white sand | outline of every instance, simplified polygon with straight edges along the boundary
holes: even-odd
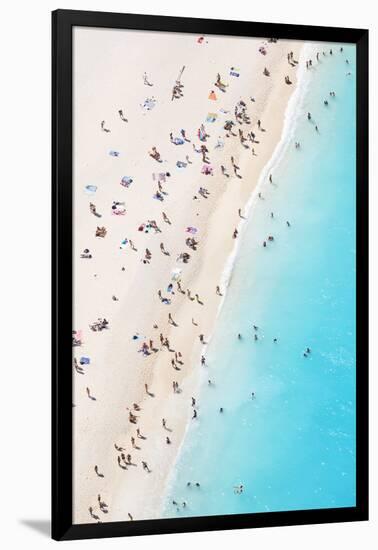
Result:
[[[73,328],[83,330],[83,345],[74,349],[74,357],[89,356],[91,361],[83,376],[74,371],[74,523],[96,522],[87,512],[90,505],[102,521],[122,521],[131,513],[135,520],[161,517],[162,495],[192,413],[191,398],[196,393],[201,352],[199,334],[209,335],[213,330],[220,297],[214,292],[233,244],[232,234],[239,221],[238,208],[243,209],[281,135],[286,105],[295,85],[295,69],[288,64],[286,55],[290,50],[298,60],[301,43],[280,41],[275,45],[256,39],[219,37],[206,37],[207,43],[197,44],[197,36],[108,30],[77,29],[75,33],[74,204],[74,281],[75,295]],[[241,99],[245,100],[252,124],[235,125],[234,131],[254,132],[260,144],[251,144],[257,155],[242,147],[237,137],[225,138],[224,121],[232,118],[235,105]],[[201,175],[201,155],[193,152],[192,143],[176,146],[169,141],[170,132],[177,137],[182,127],[198,149],[197,131],[202,121],[211,137],[206,143],[215,176]],[[171,305],[162,304],[157,294],[160,288],[164,297],[175,266],[182,269],[182,287],[198,293],[205,305],[192,301],[175,290]],[[163,202],[152,199],[158,185],[152,181],[152,172],[169,171],[172,175],[162,187],[169,193]],[[182,353],[184,364],[178,372],[171,367],[172,352],[160,347],[159,333],[168,337],[172,348]],[[143,340],[132,341],[134,333],[153,340],[158,351],[145,358],[138,352]],[[171,100],[172,86],[183,65],[184,98]],[[127,471],[118,467],[115,443],[133,456]],[[187,226],[197,227],[198,251],[191,251],[185,244]],[[158,234],[138,232],[139,224],[154,219],[163,232]],[[109,320],[110,329],[93,333],[88,325],[100,317]],[[126,216],[112,216],[111,206],[113,201],[125,201]],[[136,402],[141,408],[136,426],[128,421],[128,409]],[[139,107],[146,97],[152,96],[158,101],[153,111],[145,112]],[[229,86],[223,94],[213,86],[218,72]],[[139,450],[131,448],[130,436],[136,437],[136,427],[147,436],[146,440],[136,439]],[[201,185],[212,193],[207,199],[192,200]],[[147,155],[155,145],[165,162],[160,164]],[[230,159],[233,154],[243,179],[234,178]],[[125,237],[132,239],[138,251],[119,247]],[[102,513],[97,504],[97,494],[109,505],[109,514]],[[177,263],[176,258],[183,251],[192,255],[189,264]],[[175,165],[177,160],[185,161],[187,153],[193,163],[180,170]],[[126,175],[134,180],[129,189],[122,187],[119,180]],[[106,238],[95,238],[96,226],[106,226]],[[145,265],[142,261],[146,247],[153,253],[151,263]],[[83,192],[86,185],[97,185],[97,191],[92,197]],[[204,122],[209,111],[219,114],[216,123]],[[213,150],[219,136],[227,143],[223,150]],[[92,201],[102,217],[97,219],[88,209]],[[93,259],[79,259],[84,248],[90,249]],[[239,79],[228,74],[232,65],[241,70]],[[178,382],[183,392],[174,395],[172,388],[173,379]],[[145,70],[154,87],[145,86],[142,77]],[[145,460],[153,472],[148,473],[143,470],[140,460]],[[149,398],[143,389],[146,382],[155,396]],[[225,165],[231,177],[225,178],[218,167]],[[124,123],[117,114],[120,108],[130,122]],[[163,429],[161,419],[166,417],[171,433]],[[172,220],[172,226],[163,222],[162,211]],[[159,246],[162,241],[170,256],[162,255]],[[267,50],[266,57],[257,51],[264,42]],[[272,72],[270,77],[262,76],[264,65]],[[168,312],[179,326],[168,325]],[[211,90],[215,90],[217,101],[207,99]],[[285,85],[284,75],[289,75],[294,85]],[[101,131],[100,124],[103,119],[110,133]],[[93,472],[96,464],[104,477],[100,478]],[[93,401],[87,397],[86,386],[97,400]],[[118,158],[109,155],[110,150],[120,151]],[[266,132],[257,130],[258,118]],[[165,439],[168,434],[172,443],[167,445]],[[230,110],[226,116],[220,109]],[[198,326],[191,324],[194,316]]]

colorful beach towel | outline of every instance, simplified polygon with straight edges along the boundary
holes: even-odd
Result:
[[[155,107],[156,103],[156,99],[153,97],[149,98],[146,98],[142,105],[141,103],[141,108],[145,111],[149,111],[153,109]]]
[[[240,72],[238,68],[234,67],[231,67],[230,70],[230,76],[238,77],[240,76]]]
[[[125,187],[127,188],[130,187],[130,186],[133,181],[133,179],[132,178],[128,176],[123,176],[125,177],[122,177],[120,184]]]
[[[217,116],[219,116],[215,113],[208,113],[206,120],[206,122],[213,123],[217,120]]]

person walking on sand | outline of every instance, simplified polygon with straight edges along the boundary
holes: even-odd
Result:
[[[220,288],[217,284],[216,289],[216,294],[219,296],[223,296],[223,295],[220,290]]]
[[[201,359],[201,365],[204,366],[206,365],[205,355],[204,357],[202,354]]]
[[[141,461],[143,469],[149,473],[151,472],[150,467],[149,469],[148,465],[146,461]]]
[[[153,84],[149,82],[148,77],[146,72],[144,72],[143,77],[143,81],[146,86],[152,87],[153,85]]]
[[[164,211],[163,213],[162,211],[162,215],[164,222],[170,225],[171,225],[171,221],[170,220]]]
[[[96,464],[94,467],[94,470],[97,476],[101,478],[104,478],[104,474],[100,473],[98,469],[98,467]]]
[[[178,325],[173,319],[171,313],[169,313],[168,316],[168,321],[172,326],[177,327],[178,327]]]
[[[233,234],[233,239],[236,239],[238,235],[238,231],[235,227]]]
[[[122,121],[126,122],[127,124],[128,120],[124,115],[122,110],[118,110],[118,113]]]
[[[163,254],[167,256],[170,256],[170,253],[167,251],[166,251],[163,243],[160,243],[160,249]]]
[[[197,416],[197,412],[196,409],[193,409],[193,412],[192,419],[196,419],[198,415]]]
[[[149,153],[149,157],[150,156],[155,160],[160,163],[164,162],[162,161],[160,153],[158,152],[156,147],[154,145]]]
[[[223,175],[228,178],[230,177],[226,170],[225,166],[223,165],[221,165],[221,169],[222,175]]]

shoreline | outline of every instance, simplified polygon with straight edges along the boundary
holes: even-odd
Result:
[[[260,263],[260,259],[262,260],[265,255],[262,251],[257,262],[254,252],[258,253],[256,247],[259,247],[259,242],[262,243],[258,237],[253,240],[253,236],[252,238],[252,242],[248,239],[254,234],[261,235],[261,231],[256,231],[261,224],[265,229],[264,233],[269,225],[269,219],[267,222],[266,228],[263,222],[261,212],[257,217],[258,221],[253,223],[253,227],[249,228],[248,236],[246,235],[250,244],[252,244],[252,248],[253,254],[249,255],[247,250],[239,238],[237,244],[242,247],[244,246],[244,250],[240,250],[240,254],[243,256],[242,263],[241,271],[236,268],[236,276],[235,285],[229,289],[232,294],[231,299],[226,306],[227,308],[226,316],[221,318],[219,322],[220,325],[218,330],[218,322],[217,322],[214,335],[216,342],[212,343],[213,334],[209,342],[210,348],[208,351],[210,358],[209,366],[212,373],[215,377],[219,377],[218,368],[220,369],[220,386],[214,390],[210,390],[206,389],[206,381],[204,377],[202,377],[202,390],[205,401],[205,414],[203,415],[204,421],[197,432],[195,426],[191,433],[186,433],[186,445],[185,443],[180,447],[179,454],[175,465],[176,471],[172,473],[171,479],[166,491],[164,511],[164,517],[190,517],[202,515],[207,515],[212,513],[210,510],[215,510],[213,513],[216,514],[232,513],[232,507],[228,508],[225,501],[222,510],[221,506],[217,507],[216,500],[217,498],[221,499],[228,487],[232,487],[233,483],[239,483],[237,482],[245,483],[245,488],[254,486],[254,483],[257,483],[255,474],[255,478],[253,472],[256,468],[251,467],[251,471],[247,473],[246,469],[243,470],[243,466],[239,461],[237,472],[242,471],[243,473],[239,480],[234,480],[228,476],[227,465],[229,471],[234,464],[235,463],[230,461],[230,452],[225,448],[224,451],[224,464],[219,466],[219,473],[216,471],[212,473],[211,467],[217,463],[215,457],[222,456],[224,447],[227,447],[228,441],[235,451],[244,449],[243,448],[244,441],[238,440],[233,438],[233,433],[235,426],[237,426],[240,419],[243,426],[245,422],[249,422],[251,439],[246,439],[246,445],[245,452],[248,453],[249,445],[253,448],[253,442],[259,441],[263,443],[262,447],[264,447],[264,437],[261,436],[261,424],[262,422],[264,427],[263,434],[266,427],[272,427],[268,424],[270,415],[260,414],[259,422],[260,420],[259,428],[256,429],[255,423],[256,419],[253,415],[248,416],[248,412],[245,418],[243,409],[241,408],[245,405],[245,401],[243,404],[243,397],[241,397],[241,402],[238,411],[238,415],[236,418],[234,407],[235,403],[237,407],[237,401],[231,399],[227,399],[230,394],[237,399],[238,393],[235,393],[237,389],[230,379],[230,374],[225,369],[232,366],[230,359],[231,353],[227,352],[233,349],[232,343],[228,349],[226,343],[223,347],[222,340],[223,337],[227,342],[230,335],[231,341],[233,336],[235,339],[235,335],[229,334],[228,327],[236,327],[240,317],[234,316],[239,313],[237,296],[238,288],[240,290],[243,280],[243,276],[246,277],[246,265],[251,266],[252,270],[256,267],[260,276],[260,281],[262,276],[264,277]],[[303,71],[301,75],[305,75],[300,83],[300,74],[298,73],[299,82],[296,89],[290,99],[286,110],[285,123],[286,128],[284,127],[281,140],[277,145],[277,147],[270,160],[260,176],[259,183],[264,183],[264,172],[266,177],[272,169],[273,177],[274,179],[275,169],[278,163],[277,174],[278,177],[277,182],[280,184],[281,190],[280,196],[281,202],[274,202],[273,196],[275,195],[275,191],[270,188],[268,192],[269,185],[267,181],[265,187],[267,194],[265,197],[269,201],[262,208],[264,219],[265,221],[265,216],[269,217],[269,213],[270,207],[274,212],[274,218],[278,212],[278,218],[281,222],[286,219],[279,215],[283,213],[282,207],[286,205],[282,202],[286,196],[287,201],[291,199],[294,205],[296,197],[294,197],[295,193],[294,186],[287,187],[287,184],[292,182],[297,185],[301,180],[301,175],[306,161],[303,160],[303,156],[297,157],[297,153],[294,150],[294,140],[299,138],[303,146],[303,154],[316,147],[313,141],[313,135],[309,135],[307,131],[311,134],[311,127],[306,120],[306,115],[307,111],[311,111],[311,113],[315,113],[316,124],[320,124],[319,128],[322,129],[321,136],[328,135],[332,124],[327,116],[329,112],[328,110],[321,107],[324,99],[327,98],[328,93],[332,93],[325,90],[333,90],[334,83],[333,80],[333,74],[329,69],[321,68],[321,65],[317,65],[322,74],[320,79],[315,77],[317,71]],[[253,301],[248,302],[250,306],[248,310],[244,307],[241,308],[241,314],[240,319],[244,319],[244,321],[241,331],[244,335],[246,320],[249,319],[248,311],[254,311],[258,314],[255,318],[259,327],[263,332],[263,340],[266,336],[265,331],[271,325],[266,318],[261,316],[262,311],[257,309],[255,310],[255,306],[259,304],[258,300],[252,300]],[[239,362],[245,367],[250,364],[244,361],[249,361],[249,355],[248,357],[244,351],[244,356],[240,353],[236,352],[235,361],[236,361],[234,367],[236,368],[235,377],[238,377],[238,373],[242,378],[243,374],[242,365],[238,371],[237,366]],[[190,479],[193,487],[193,481],[200,481],[204,492],[206,489],[206,494],[202,491],[202,498],[199,493],[192,494],[193,489],[189,489],[185,487],[185,481]],[[297,220],[292,210],[288,218],[290,221],[294,220],[294,226],[298,228],[305,227],[304,220],[299,216]],[[172,498],[179,502],[184,501],[187,503],[187,508],[181,511],[178,509],[175,513],[175,508],[172,504]],[[277,365],[268,370],[273,373],[276,366],[276,380],[281,380],[282,383],[285,378],[285,374],[278,372],[283,365]],[[322,347],[322,343],[310,340],[309,342],[312,350],[312,345],[317,348],[318,358],[320,354],[323,358]],[[298,172],[298,181],[293,173],[296,162],[295,158],[301,159],[300,161],[302,170]],[[278,337],[281,342],[281,335],[284,342],[287,343],[287,333],[277,334],[277,322],[273,330],[273,335]],[[218,409],[216,408],[220,406],[225,407],[224,427],[223,422],[219,417],[218,421]],[[268,365],[263,363],[259,365],[260,369],[260,385],[262,385],[262,379],[265,379],[265,370],[260,368]],[[219,429],[220,431],[217,443],[212,441],[212,434],[214,430],[214,439],[216,439],[216,435],[218,422],[223,425]],[[302,49],[302,56],[306,56],[307,59],[312,57],[311,51],[314,51],[307,48],[304,52]],[[254,391],[255,391],[254,383],[256,382],[253,376],[249,373],[248,381]],[[253,198],[256,198],[256,194],[259,189],[258,186],[253,192],[251,197],[252,207],[256,205],[257,201],[253,202]],[[277,238],[275,232],[274,234],[275,238],[280,244],[287,244],[286,240],[282,243],[282,237],[284,236],[278,233]],[[340,102],[344,99],[341,89],[335,88]],[[270,307],[264,309],[263,316],[266,311],[271,311],[271,306],[273,306],[273,316],[274,314],[274,306],[278,303],[270,301]],[[266,400],[266,394],[259,394],[259,386],[256,386],[257,396],[261,396],[262,401]],[[259,492],[253,492],[253,494],[257,494],[261,499],[261,495],[265,495],[264,491],[261,490],[261,483],[259,486]],[[233,266],[232,259],[233,253],[231,253],[231,260],[229,268],[228,275],[232,276],[229,270],[233,270]],[[253,279],[253,284],[250,283],[248,289],[250,293],[252,288],[257,288]],[[278,407],[285,408],[285,402],[282,397]],[[260,463],[264,460],[264,452],[260,452],[259,457]],[[289,168],[287,166],[286,154],[290,155]],[[252,431],[254,435],[259,433],[258,430],[260,427],[260,437],[258,434],[255,440],[253,440]],[[247,221],[250,221],[251,213],[249,213],[248,220],[243,221],[243,225],[246,226]],[[323,149],[321,158],[328,158],[324,154],[324,141],[323,143]],[[228,361],[222,359],[223,352],[228,357]],[[235,251],[236,245],[234,248],[235,256],[237,253],[237,258],[240,258],[239,251]],[[284,175],[281,173],[280,166],[284,165],[283,172],[284,170]],[[290,143],[288,148],[285,143],[281,143],[286,140]],[[269,476],[269,469],[265,467],[265,473]],[[248,454],[245,455],[245,461],[248,465]],[[244,436],[248,437],[248,430],[245,429]],[[237,328],[231,328],[229,332],[237,331]],[[272,404],[272,410],[275,406],[275,411],[277,414],[277,406]],[[259,360],[263,361],[264,356],[259,356]],[[243,511],[247,512],[248,510],[247,506],[245,506]],[[340,104],[333,104],[334,107],[340,107]],[[328,71],[328,75],[324,75],[324,70]],[[240,233],[240,238],[244,238],[244,234]],[[319,164],[321,164],[319,157],[319,151],[317,151],[318,155]],[[272,206],[270,206],[270,199],[273,199]],[[281,250],[281,258],[277,259],[282,261],[282,247]],[[277,460],[280,455],[279,451],[276,456]],[[273,359],[274,364],[274,352],[271,352]],[[331,57],[330,61],[331,65],[334,61]],[[283,427],[283,422],[281,420],[281,431]],[[264,510],[257,510],[253,509],[254,512],[262,511]],[[282,285],[287,288],[287,282]],[[207,477],[207,472],[211,472],[208,478]],[[230,317],[230,310],[234,313]],[[225,479],[227,479],[227,484],[223,483]],[[251,499],[251,494],[249,494],[247,498]],[[202,457],[202,444],[203,446],[203,460]],[[266,265],[264,261],[263,264],[266,270]],[[310,179],[312,182],[314,188],[314,181]],[[302,209],[301,212],[306,212],[307,211]],[[285,272],[283,269],[283,276],[285,276]],[[267,500],[269,501],[269,496],[266,496]],[[299,243],[303,245],[303,240]],[[231,385],[227,386],[227,381]],[[251,501],[249,501],[249,505],[252,505]],[[263,294],[269,296],[269,293]],[[265,360],[266,358],[266,349],[265,351]],[[312,359],[315,361],[315,355]],[[290,260],[293,261],[292,255]],[[236,509],[239,507],[235,504]],[[344,63],[342,59],[340,63]],[[292,132],[288,132],[291,128]],[[285,187],[281,187],[283,183]],[[214,379],[218,382],[218,378]],[[268,449],[269,447],[269,443],[267,443]],[[315,51],[319,48],[314,48]],[[337,116],[340,116],[340,111]],[[283,145],[283,152],[281,146]],[[252,219],[253,217],[253,210],[252,212]],[[225,418],[227,414],[228,419]],[[270,223],[276,223],[275,221]],[[303,255],[299,256],[303,258]],[[247,256],[248,260],[245,260]],[[274,260],[277,260],[276,256]],[[322,302],[321,298],[319,302]],[[278,305],[278,311],[280,306]],[[295,333],[299,335],[299,332]],[[251,477],[248,477],[250,473]],[[227,412],[230,413],[228,416]],[[324,78],[326,76],[329,78]],[[280,305],[280,300],[278,300]],[[272,438],[272,433],[270,439]],[[282,175],[283,177],[281,182]],[[264,372],[261,372],[262,369]],[[311,140],[312,137],[312,144]],[[227,272],[226,277],[227,279]],[[240,506],[239,511],[240,513]]]
[[[223,290],[223,296],[219,305],[217,313],[214,319],[213,330],[209,336],[207,344],[203,346],[201,354],[205,355],[207,350],[211,344],[216,327],[217,321],[220,315],[226,299],[231,277],[237,261],[239,249],[241,248],[243,239],[255,207],[258,199],[258,195],[269,174],[275,166],[279,164],[287,149],[293,137],[294,129],[298,119],[297,115],[299,112],[310,81],[311,75],[305,68],[305,60],[311,58],[316,47],[310,43],[304,43],[300,51],[298,69],[296,76],[296,80],[295,87],[289,99],[285,110],[283,126],[281,136],[273,152],[271,157],[260,173],[256,186],[252,189],[250,197],[245,206],[243,215],[245,219],[241,219],[237,227],[239,234],[229,255],[226,260],[224,269],[222,273],[220,286]],[[172,471],[167,481],[161,507],[163,518],[165,515],[167,506],[166,502],[170,491],[177,475],[176,468],[181,456],[191,425],[190,418],[188,420],[184,435],[180,444]],[[199,379],[198,382],[199,392],[203,391],[203,385],[204,381]]]
[[[239,158],[243,179],[240,186],[234,177],[226,184],[221,180],[216,185],[210,216],[201,215],[197,221],[201,244],[191,263],[183,269],[183,281],[205,298],[206,311],[187,301],[179,304],[173,303],[169,309],[164,309],[155,299],[143,304],[149,308],[142,314],[138,296],[119,297],[121,304],[125,301],[124,312],[119,311],[116,317],[109,312],[112,323],[110,332],[99,337],[106,342],[99,345],[99,339],[87,334],[89,350],[98,353],[99,362],[107,365],[110,372],[106,381],[98,368],[92,375],[91,388],[95,386],[99,399],[96,410],[86,402],[80,405],[84,410],[84,417],[79,413],[75,434],[87,434],[87,440],[92,442],[89,455],[81,449],[78,439],[76,456],[78,461],[75,479],[79,491],[75,516],[75,522],[88,522],[88,503],[95,502],[95,495],[100,492],[112,510],[104,520],[119,521],[126,519],[129,511],[135,519],[151,519],[159,516],[163,503],[163,492],[185,439],[190,417],[189,396],[198,390],[199,377],[196,366],[203,351],[193,326],[187,326],[187,319],[194,314],[199,316],[201,329],[207,340],[211,337],[225,296],[219,305],[213,288],[217,280],[223,285],[223,275],[229,257],[240,244],[242,232],[234,244],[230,238],[231,226],[226,230],[223,221],[236,211],[238,205],[244,208],[257,186],[245,185],[248,171],[251,175],[252,182],[260,180],[266,161],[260,170],[252,165],[249,172],[242,163],[248,153],[240,153]],[[163,350],[145,359],[134,359],[135,345],[124,339],[131,329],[124,330],[130,308],[134,313],[136,329],[147,339],[151,331],[143,319],[155,310],[153,320],[183,354],[186,371],[175,375],[186,398],[185,404],[169,390],[172,371],[166,373],[167,353]],[[274,128],[280,142],[287,104],[282,99],[283,74],[289,72],[293,78],[297,71],[288,68],[284,53],[289,47],[297,53],[298,43],[283,42],[272,47],[277,60],[272,78],[264,92],[265,103],[254,118],[261,117],[269,132]],[[116,440],[118,444],[129,448],[128,439],[133,430],[121,408],[136,401],[142,408],[140,431],[149,435],[147,441],[143,441],[141,452],[132,453],[152,464],[152,475],[146,476],[138,465],[131,475],[115,468],[115,473],[108,474],[116,456],[111,441]],[[130,282],[125,290],[123,279],[113,281],[113,286],[118,285],[122,292],[128,292],[134,281],[143,287],[146,296],[165,280],[173,265],[168,269],[162,265],[163,258],[159,258],[158,282],[144,277],[139,284],[140,264],[130,263]],[[84,489],[83,473],[88,466],[88,460],[100,462],[100,470],[106,470],[105,482],[99,481],[92,477],[93,488]],[[163,438],[166,434],[155,425],[166,416],[173,430],[174,438],[168,450]],[[259,157],[271,159],[272,137],[258,147]],[[186,327],[184,334],[179,335],[165,320],[168,310],[180,327]],[[110,406],[120,407],[117,419],[110,414],[106,396],[111,392]],[[143,393],[143,385],[147,382],[157,399],[150,399]],[[193,204],[183,217],[183,228],[193,217]],[[134,374],[124,369],[125,364],[140,363]],[[80,379],[75,387],[78,402],[84,385]],[[296,83],[293,89],[284,87],[285,96],[291,97],[297,88]],[[177,226],[169,244],[171,249],[177,241]],[[277,111],[283,115],[277,127],[274,117]],[[112,373],[116,373],[118,383],[115,388]],[[257,67],[264,61],[256,56]],[[98,311],[101,300],[92,307]],[[176,177],[183,180],[186,175],[181,173]],[[273,109],[271,103],[274,99],[278,100]],[[76,244],[77,253],[81,247],[81,242]],[[236,99],[225,97],[230,103]],[[111,243],[116,245],[118,236]],[[238,220],[245,226],[246,220]],[[221,234],[228,240],[220,239]],[[101,441],[96,441],[101,433]]]

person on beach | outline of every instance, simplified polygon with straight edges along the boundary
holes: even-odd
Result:
[[[232,238],[235,239],[238,237],[238,231],[235,227]]]
[[[228,178],[230,177],[224,165],[221,165],[221,169],[222,175]]]
[[[98,523],[101,523],[100,518],[100,517],[95,514],[94,515],[93,508],[94,507],[90,507],[88,508],[90,516],[94,519],[98,521]]]
[[[149,157],[150,156],[155,160],[160,163],[164,162],[162,161],[160,153],[157,150],[155,145],[149,153]]]
[[[90,203],[90,212],[97,217],[102,217],[101,214],[98,213],[96,209],[96,206],[92,203]]]
[[[204,305],[203,301],[201,301],[198,294],[195,294],[195,298],[198,304],[203,305]]]
[[[231,164],[232,164],[235,176],[241,179],[242,177],[239,173],[238,175],[238,170],[240,170],[239,166],[237,165],[236,164],[233,156],[231,156]]]
[[[142,435],[139,428],[137,428],[136,431],[137,437],[140,439],[145,440],[146,438],[146,437]]]
[[[204,366],[206,365],[205,355],[204,357],[202,354],[201,359],[201,365]]]
[[[122,121],[126,122],[127,124],[128,120],[124,115],[122,110],[119,110],[118,113]]]
[[[149,473],[151,472],[150,467],[149,469],[148,465],[146,461],[141,461],[143,469],[144,470],[148,472]]]
[[[119,456],[117,456],[117,461],[118,465],[121,469],[126,470],[128,469],[127,466],[121,463],[121,457]]]
[[[167,444],[171,444],[171,441],[169,437],[167,435],[166,438],[166,442]]]
[[[105,126],[105,122],[104,119],[101,123],[101,130],[105,132],[106,133],[110,133],[111,131],[111,130],[106,128]]]
[[[167,215],[163,212],[162,211],[162,215],[164,222],[170,225],[171,225],[171,222]]]
[[[193,412],[192,419],[196,419],[198,415],[197,416],[197,412],[196,409],[193,409]]]
[[[96,464],[94,467],[94,470],[97,476],[101,478],[104,478],[104,474],[100,473],[98,469],[98,467]]]
[[[191,406],[194,407],[196,403],[196,399],[193,397],[191,397]]]
[[[153,84],[149,82],[148,77],[146,72],[144,72],[143,75],[143,81],[146,86],[152,87],[153,85]]]
[[[169,313],[168,316],[168,320],[169,324],[170,324],[175,327],[178,327],[178,325],[173,319],[171,313]]]
[[[216,289],[216,294],[219,296],[223,296],[223,295],[220,290],[220,288],[217,284]]]
[[[229,85],[222,82],[220,73],[217,73],[216,81],[214,84],[218,89],[224,93],[226,92],[226,89],[228,86]]]
[[[149,390],[147,383],[145,383],[144,386],[146,394],[150,396],[154,396],[153,395]]]
[[[96,401],[96,398],[95,397],[91,395],[90,390],[87,386],[86,389],[86,391],[88,398],[92,400],[92,401]]]

